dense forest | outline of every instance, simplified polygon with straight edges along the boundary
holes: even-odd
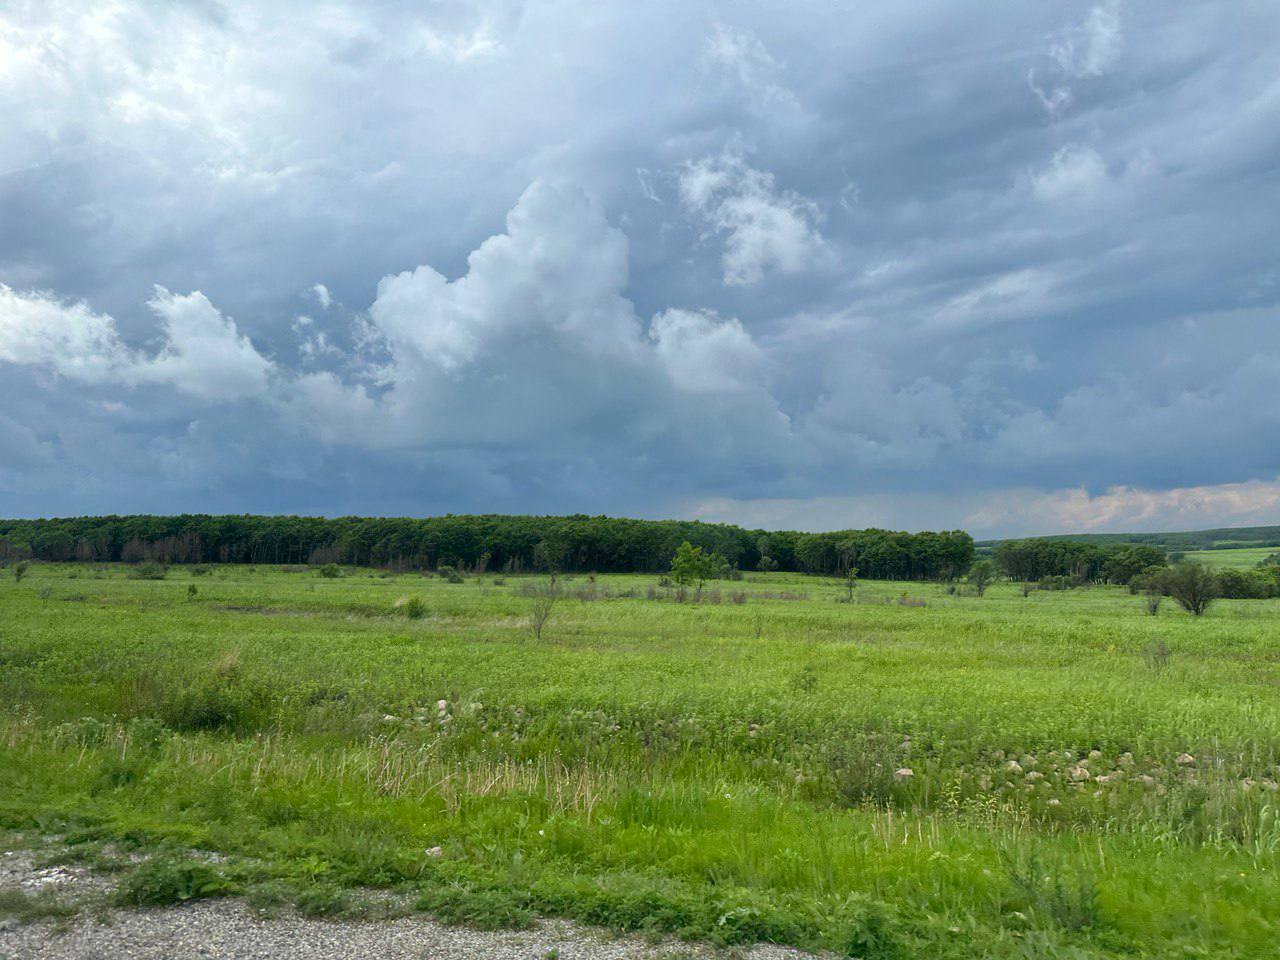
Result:
[[[359,564],[401,569],[434,569],[442,565],[515,572],[548,568],[608,572],[664,571],[684,540],[720,555],[740,570],[784,570],[836,575],[853,566],[861,577],[873,579],[945,579],[964,575],[973,560],[973,539],[963,531],[909,533],[880,530],[843,531],[830,533],[748,530],[732,525],[670,520],[657,521],[587,516],[520,516],[486,515],[421,518],[332,518],[278,516],[143,515],[0,521],[0,561],[27,558],[50,561],[196,563]]]
[[[993,555],[1000,569],[1011,579],[1024,582],[1039,581],[1049,577],[1070,578],[1079,582],[1101,582],[1126,584],[1137,574],[1150,567],[1162,565],[1166,562],[1165,550],[1146,544],[1118,543],[1101,543],[1049,538],[1035,538],[1000,542]]]

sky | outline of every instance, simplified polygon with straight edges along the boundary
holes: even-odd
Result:
[[[696,518],[771,528],[964,528],[980,537],[1280,523],[1280,6],[1271,0],[992,3],[987,0],[728,2],[245,2],[0,0],[0,516],[199,512],[406,515],[476,512],[577,513]]]

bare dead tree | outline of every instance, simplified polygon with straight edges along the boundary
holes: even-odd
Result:
[[[533,599],[530,617],[530,627],[536,640],[540,642],[543,629],[551,616],[558,596],[556,585],[553,579],[545,589],[539,592]]]

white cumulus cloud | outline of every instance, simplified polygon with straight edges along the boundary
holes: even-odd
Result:
[[[50,370],[61,376],[89,383],[134,386],[142,384],[167,384],[204,401],[227,401],[263,394],[273,364],[259,354],[250,341],[199,292],[177,296],[158,286],[148,306],[159,319],[163,343],[154,357],[127,347],[120,339],[114,317],[94,312],[83,302],[64,302],[44,293],[22,294],[0,284],[0,361]]]
[[[770,269],[786,274],[797,274],[817,266],[826,259],[827,250],[817,225],[821,214],[816,204],[794,192],[778,189],[773,174],[753,168],[736,152],[726,151],[717,156],[708,156],[686,164],[679,177],[680,197],[686,209],[702,220],[712,231],[723,235],[725,246],[722,261],[724,283],[731,285],[757,284]]]

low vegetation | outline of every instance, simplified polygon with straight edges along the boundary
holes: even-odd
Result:
[[[661,585],[659,575],[469,574],[459,579],[349,567],[331,579],[304,567],[170,566],[164,580],[132,579],[128,565],[31,564],[24,579],[0,578],[0,827],[56,834],[73,846],[122,845],[150,856],[149,866],[120,875],[120,902],[160,903],[239,893],[263,911],[285,902],[318,916],[350,916],[365,887],[393,888],[444,921],[518,928],[543,915],[730,944],[769,940],[866,958],[1257,957],[1273,955],[1280,897],[1280,631],[1280,600],[1217,598],[1197,617],[1170,601],[1154,610],[1118,584],[1027,592],[998,572],[988,583],[898,581],[751,572],[734,581]],[[530,623],[554,576],[554,603],[538,638]]]

